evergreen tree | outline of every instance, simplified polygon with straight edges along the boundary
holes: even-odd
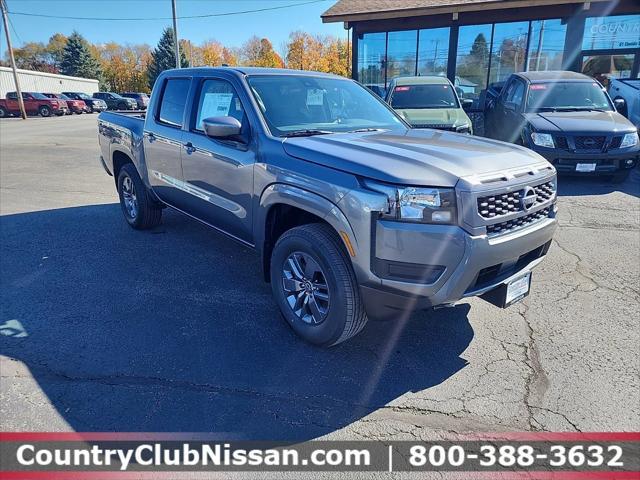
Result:
[[[91,53],[88,42],[75,30],[68,39],[62,55],[62,60],[60,66],[60,72],[66,75],[97,79],[101,79],[101,71],[100,66],[96,58]]]
[[[473,61],[480,62],[484,62],[488,59],[489,51],[486,38],[483,33],[479,33],[475,39],[470,51],[470,55],[473,59]]]
[[[152,58],[148,68],[148,77],[149,87],[152,88],[158,76],[165,70],[175,68],[174,37],[172,28],[165,28],[162,36],[157,46],[151,53]],[[190,66],[183,50],[180,50],[180,63],[182,68]]]

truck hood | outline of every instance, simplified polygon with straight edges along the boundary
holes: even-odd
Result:
[[[525,113],[525,118],[535,129],[541,131],[564,132],[578,132],[601,133],[626,132],[633,130],[634,126],[623,116],[617,112],[582,111],[580,112],[553,112]]]
[[[388,131],[353,133],[340,133],[307,137],[288,138],[283,141],[283,147],[286,153],[293,157],[379,181],[397,184],[453,187],[460,177],[500,172],[507,169],[543,163],[543,157],[528,149],[499,141],[445,131],[412,129],[405,131]]]
[[[462,109],[447,108],[441,109],[396,109],[396,112],[400,114],[406,121],[413,125],[461,125],[467,123],[471,123]]]

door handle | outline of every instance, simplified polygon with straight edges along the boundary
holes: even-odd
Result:
[[[187,142],[184,146],[186,150],[187,153],[190,154],[196,151],[196,149],[191,142]]]
[[[156,139],[155,135],[151,132],[147,134],[148,139],[150,143],[154,142]]]

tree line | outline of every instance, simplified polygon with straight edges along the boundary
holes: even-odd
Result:
[[[52,34],[48,42],[29,42],[14,50],[17,68],[88,78],[99,79],[101,90],[121,92],[125,91],[150,92],[157,77],[162,71],[175,67],[174,39],[172,28],[165,28],[157,45],[153,48],[146,44],[122,44],[115,42],[92,44],[75,31],[68,37],[61,33]],[[186,39],[179,40],[181,67],[235,65],[312,70],[349,76],[350,54],[348,42],[332,36],[312,35],[300,30],[291,33],[283,48],[286,53],[283,58],[274,48],[269,39],[252,36],[240,48],[230,48],[213,39],[197,45]],[[8,66],[6,59],[0,63]]]

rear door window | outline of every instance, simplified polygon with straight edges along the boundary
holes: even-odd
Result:
[[[160,110],[158,116],[159,121],[166,124],[177,127],[182,127],[185,107],[191,80],[190,78],[178,78],[176,79],[168,79],[165,84],[160,105]]]

